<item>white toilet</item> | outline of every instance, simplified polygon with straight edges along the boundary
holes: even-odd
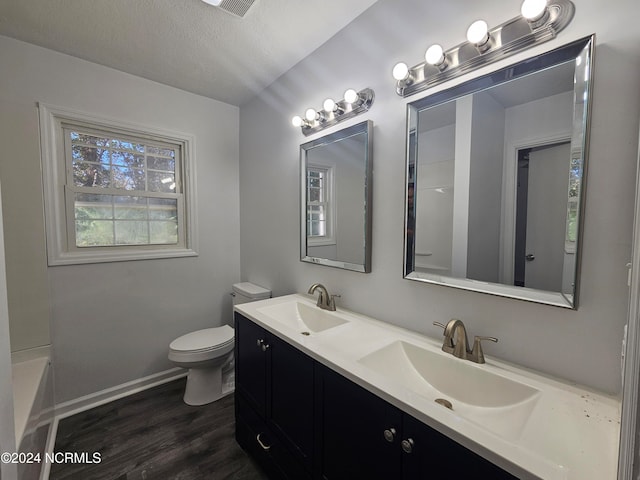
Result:
[[[189,405],[203,405],[214,401],[231,392],[232,388],[225,389],[223,379],[223,369],[233,361],[234,337],[234,329],[228,325],[195,331],[181,336],[170,343],[168,358],[178,366],[189,369],[184,397],[185,403]],[[271,297],[271,291],[248,282],[233,284],[233,305],[264,299]]]

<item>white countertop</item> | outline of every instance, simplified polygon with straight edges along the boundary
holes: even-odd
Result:
[[[268,307],[290,302],[299,302],[315,307],[315,299],[308,295],[294,294],[235,306],[235,310],[315,359],[494,463],[522,479],[537,478],[548,480],[614,480],[617,475],[617,466],[620,420],[620,401],[616,398],[487,357],[486,364],[476,366],[535,388],[541,392],[525,425],[513,433],[497,434],[479,424],[437,404],[430,398],[407,388],[400,382],[376,372],[358,362],[365,356],[397,341],[401,341],[438,352],[443,342],[408,330],[339,308],[336,313],[349,322],[321,332],[303,336],[299,329],[280,322],[260,311]],[[487,407],[488,417],[491,422],[491,409]]]

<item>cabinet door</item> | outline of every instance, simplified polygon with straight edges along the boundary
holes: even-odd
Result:
[[[451,479],[473,478],[497,480],[517,480],[517,478],[508,473],[444,435],[431,428],[407,414],[403,414],[402,442],[408,442],[403,444],[402,473],[403,480],[452,478]]]
[[[268,393],[268,418],[276,431],[309,469],[312,467],[311,463],[313,448],[314,390],[314,361],[305,354],[276,337],[271,336],[270,343],[270,389]]]
[[[354,383],[326,368],[322,367],[320,387],[322,411],[320,423],[321,427],[322,449],[320,464],[322,478],[329,480],[377,479],[384,480],[397,479],[400,474],[401,452],[397,435],[400,429],[401,415],[398,410]],[[390,441],[385,440],[385,431],[396,432],[396,436],[388,435]]]
[[[248,400],[251,405],[262,418],[266,418],[267,410],[267,365],[268,349],[267,345],[269,340],[267,332],[257,325],[236,313],[235,317],[236,359],[236,388]]]

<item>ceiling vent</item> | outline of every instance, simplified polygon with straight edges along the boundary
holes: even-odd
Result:
[[[232,14],[240,17],[244,17],[247,12],[256,0],[223,0],[218,7]]]

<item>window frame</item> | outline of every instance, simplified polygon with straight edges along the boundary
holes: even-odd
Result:
[[[197,256],[197,229],[195,218],[197,218],[195,156],[195,140],[192,135],[165,130],[112,118],[97,116],[40,102],[38,104],[41,138],[41,149],[48,266],[152,259]],[[104,130],[115,136],[144,139],[152,143],[179,145],[181,159],[180,166],[176,158],[176,171],[180,170],[181,192],[178,197],[178,244],[164,245],[117,245],[111,246],[77,247],[75,241],[74,186],[68,184],[71,174],[66,151],[68,144],[65,138],[65,131],[69,126],[85,130]]]
[[[329,165],[312,164],[308,164],[306,168],[306,179],[307,198],[306,202],[307,242],[307,246],[323,246],[336,244],[335,207],[335,202],[334,167]],[[313,236],[309,234],[309,206],[324,206],[326,219],[325,222],[325,235],[319,236]],[[323,192],[325,200],[322,202],[312,202],[309,198],[309,171],[323,172],[324,176]]]

